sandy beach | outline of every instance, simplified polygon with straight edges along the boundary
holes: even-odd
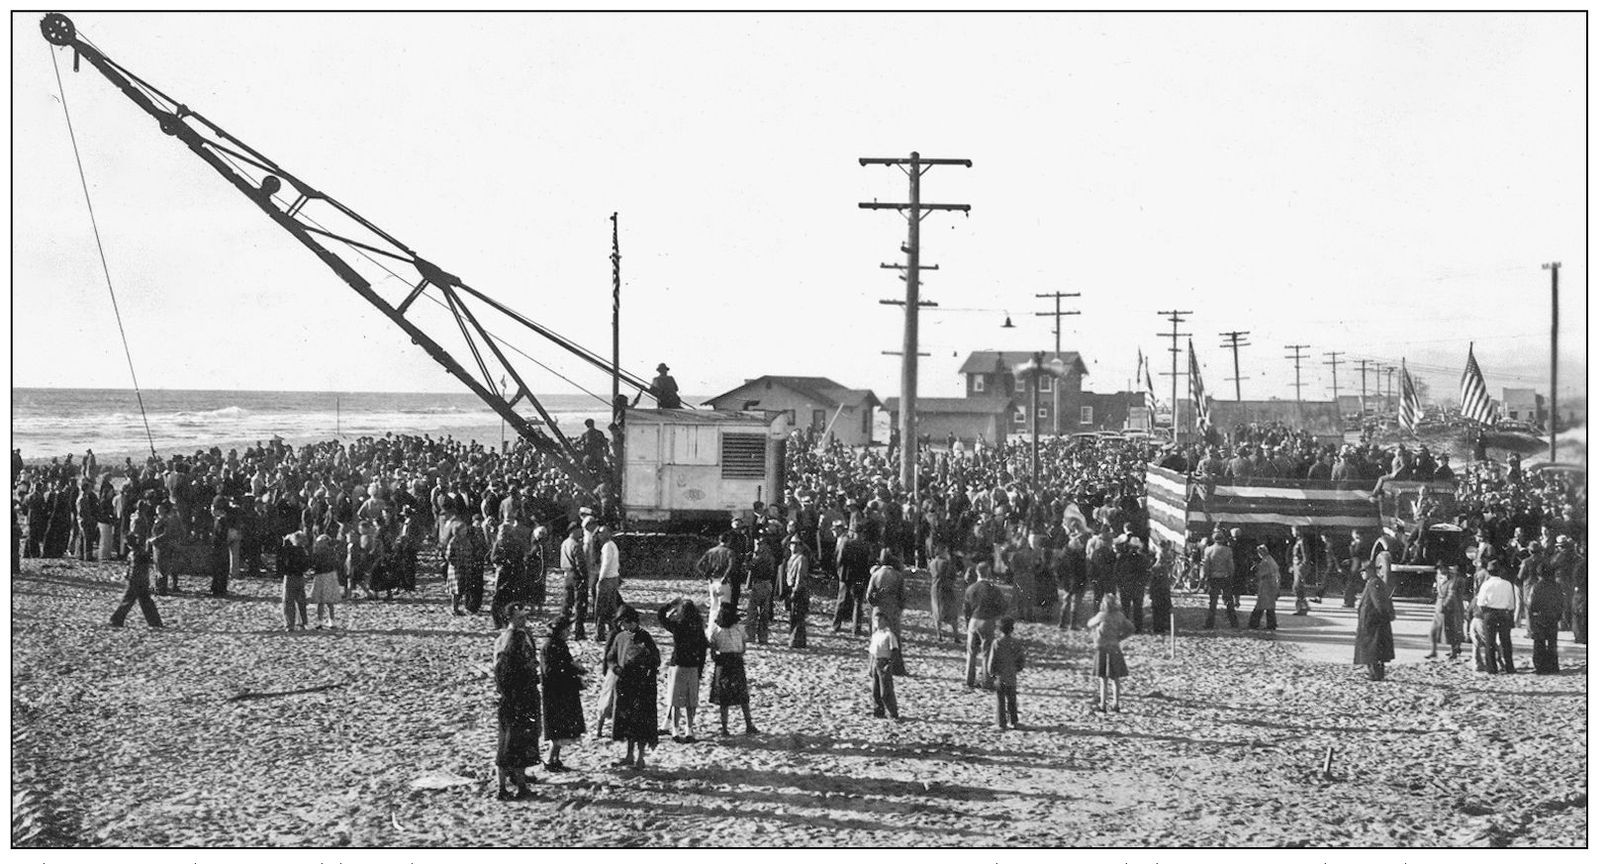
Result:
[[[121,592],[118,566],[30,560],[13,580],[13,773],[27,845],[517,846],[522,845],[1001,846],[1341,846],[1582,845],[1585,840],[1585,656],[1566,636],[1560,676],[1484,676],[1462,662],[1423,661],[1424,609],[1401,603],[1397,661],[1382,684],[1367,683],[1349,661],[1350,614],[1332,599],[1303,619],[1282,599],[1279,633],[1191,632],[1203,613],[1199,596],[1180,596],[1176,658],[1168,658],[1165,638],[1139,635],[1126,643],[1131,675],[1120,715],[1090,711],[1091,648],[1086,635],[1022,624],[1029,664],[1020,684],[1023,731],[995,729],[992,693],[964,689],[961,646],[934,638],[924,609],[905,615],[912,677],[898,680],[903,722],[871,718],[862,640],[834,634],[817,593],[809,651],[757,645],[749,654],[758,737],[716,738],[717,715],[699,714],[699,744],[663,743],[641,773],[608,766],[623,746],[590,740],[564,754],[574,773],[538,776],[535,800],[501,804],[491,794],[495,728],[489,619],[449,616],[443,587],[432,580],[414,598],[342,604],[338,632],[280,632],[277,580],[241,579],[228,600],[205,596],[201,579],[188,577],[184,596],[157,598],[168,629],[149,631],[135,614],[124,631],[104,623]],[[624,596],[645,612],[680,592],[702,597],[701,586],[684,581],[632,580]],[[412,781],[444,773],[463,785],[421,790]],[[599,647],[586,641],[575,648],[581,665],[595,670]],[[1527,642],[1519,641],[1519,673],[1528,670]],[[649,630],[666,650],[669,637],[652,622]],[[599,675],[586,690],[589,720]],[[316,693],[273,694],[327,685]]]

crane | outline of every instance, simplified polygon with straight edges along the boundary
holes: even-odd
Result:
[[[588,490],[597,480],[583,466],[581,455],[561,430],[503,349],[518,350],[486,328],[468,301],[474,301],[497,320],[510,321],[542,337],[601,371],[613,372],[610,361],[497,301],[429,260],[346,205],[291,172],[202,115],[148,83],[80,36],[73,22],[61,13],[47,13],[40,22],[42,35],[53,47],[73,49],[75,71],[84,59],[155,121],[164,134],[175,137],[306,248],[505,420],[534,450],[549,457],[572,479]],[[478,376],[459,361],[408,312],[421,297],[445,309],[471,352]],[[366,259],[412,287],[400,301],[387,300],[341,253]],[[653,390],[649,381],[620,370],[621,382],[644,392]],[[547,429],[542,429],[515,409],[527,401]],[[515,385],[510,399],[494,382],[511,377]],[[392,266],[411,268],[418,278],[402,277]]]

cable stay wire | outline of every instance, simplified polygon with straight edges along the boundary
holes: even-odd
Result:
[[[80,154],[55,51],[47,46],[50,54],[66,123],[97,248],[129,370],[149,447],[153,458],[157,455],[140,386],[116,296],[94,210]]]

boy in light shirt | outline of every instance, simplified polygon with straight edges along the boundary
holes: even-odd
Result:
[[[895,653],[900,647],[897,637],[890,628],[890,623],[885,613],[879,609],[874,612],[874,626],[869,639],[870,675],[872,683],[873,717],[889,717],[897,721],[899,716],[894,688],[893,669]]]

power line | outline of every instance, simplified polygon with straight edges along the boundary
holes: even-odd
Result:
[[[923,159],[918,152],[912,151],[908,158],[859,158],[859,166],[876,165],[899,167],[909,177],[909,200],[905,204],[861,202],[858,208],[872,210],[897,209],[905,215],[908,225],[908,240],[904,247],[908,257],[904,270],[906,289],[904,305],[904,333],[902,354],[900,436],[900,479],[905,492],[913,496],[917,491],[915,425],[918,371],[918,339],[920,302],[920,223],[930,212],[939,210],[969,213],[969,204],[938,204],[922,203],[920,195],[920,179],[929,168],[936,165],[972,167],[970,159]]]
[[[1184,316],[1193,315],[1192,311],[1178,310],[1160,310],[1156,314],[1163,316],[1172,324],[1171,332],[1156,334],[1163,337],[1170,336],[1171,346],[1168,350],[1171,354],[1171,372],[1163,374],[1171,377],[1171,410],[1173,443],[1177,442],[1179,431],[1177,393],[1177,378],[1179,374],[1177,367],[1179,351],[1178,340],[1182,337],[1191,337],[1192,333],[1180,333],[1177,328],[1184,320]]]
[[[1338,385],[1337,370],[1339,363],[1338,359],[1343,353],[1331,351],[1323,354],[1329,358],[1326,362],[1331,368],[1331,373],[1332,379],[1331,386],[1332,390],[1331,395],[1336,401],[1338,397]]]
[[[1061,352],[1061,321],[1064,316],[1080,315],[1081,311],[1062,310],[1061,303],[1062,298],[1080,298],[1080,293],[1057,292],[1034,294],[1038,298],[1053,298],[1055,305],[1054,312],[1040,312],[1034,313],[1036,317],[1044,317],[1053,316],[1055,321],[1055,353],[1057,361]],[[1061,412],[1059,402],[1061,386],[1057,378],[1054,384],[1052,411],[1054,415],[1052,425],[1053,434],[1059,435]],[[1038,418],[1034,417],[1033,421],[1035,429]]]
[[[1250,331],[1239,331],[1235,330],[1218,334],[1230,340],[1220,347],[1232,348],[1234,369],[1234,374],[1230,379],[1235,385],[1235,400],[1242,400],[1241,389],[1241,384],[1243,377],[1240,372],[1239,359],[1239,348],[1249,345],[1246,338]]]
[[[1302,390],[1301,363],[1304,358],[1302,352],[1311,345],[1296,344],[1283,346],[1294,351],[1293,355],[1286,355],[1286,359],[1294,359],[1296,376],[1295,380],[1296,398],[1297,403],[1302,402]]]

